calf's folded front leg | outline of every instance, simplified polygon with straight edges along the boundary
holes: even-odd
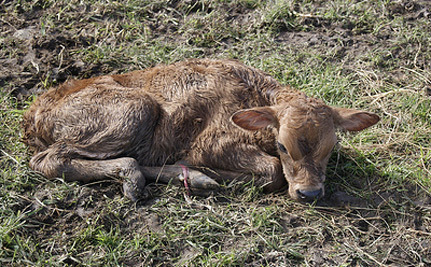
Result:
[[[191,153],[186,161],[191,163],[195,166],[207,166],[208,168],[197,168],[218,182],[243,181],[248,182],[254,180],[254,185],[263,187],[264,192],[276,192],[286,187],[287,183],[284,177],[280,161],[277,157],[272,156],[260,150],[256,146],[241,144],[232,144],[216,151],[209,149],[205,151],[198,151],[201,153]]]

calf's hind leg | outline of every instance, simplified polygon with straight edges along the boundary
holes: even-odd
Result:
[[[121,178],[123,182],[124,195],[133,201],[137,201],[143,194],[143,190],[145,186],[146,178],[151,181],[159,181],[163,183],[181,184],[183,171],[182,167],[178,165],[168,165],[160,167],[147,167],[139,166],[138,162],[133,158],[129,157],[124,157],[113,159],[90,160],[70,157],[70,151],[68,156],[64,145],[56,144],[46,150],[36,154],[30,161],[31,168],[44,174],[47,178],[64,177],[66,181],[74,181],[89,182],[107,179]],[[196,170],[188,170],[188,183],[194,194],[207,195],[219,189],[219,184],[207,176]]]
[[[114,159],[102,160],[91,160],[66,157],[62,156],[57,146],[53,146],[37,154],[31,159],[30,164],[31,168],[42,173],[48,178],[63,177],[67,181],[77,181],[88,182],[101,180],[109,178],[111,179],[119,178],[123,179],[124,194],[133,201],[137,201],[142,194],[145,186],[145,178],[140,170],[139,165],[135,159],[128,157],[123,157]]]
[[[220,186],[216,181],[206,175],[202,172],[194,169],[190,169],[184,165],[179,164],[172,165],[167,165],[160,167],[146,167],[142,166],[140,167],[141,171],[149,181],[165,183],[166,184],[172,183],[173,184],[179,185],[183,184],[188,186],[190,188],[193,195],[207,196],[219,190]]]

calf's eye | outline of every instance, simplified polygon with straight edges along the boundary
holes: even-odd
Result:
[[[277,146],[280,151],[284,153],[288,153],[286,147],[282,144],[279,142],[277,142]]]

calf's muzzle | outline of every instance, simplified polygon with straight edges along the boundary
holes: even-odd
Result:
[[[303,190],[298,189],[296,192],[298,199],[302,201],[311,202],[318,199],[323,196],[323,191],[322,189],[314,190]]]

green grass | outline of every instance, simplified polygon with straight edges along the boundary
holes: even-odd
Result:
[[[424,1],[408,3],[384,0],[372,1],[280,1],[242,0],[222,1],[174,1],[166,0],[105,2],[97,0],[88,1],[10,1],[0,6],[0,12],[7,14],[0,21],[0,78],[0,252],[0,265],[6,266],[278,266],[425,266],[431,263],[431,245],[429,241],[431,229],[431,95],[431,47],[431,21],[420,13],[423,8],[431,12],[431,5]],[[20,118],[33,98],[25,93],[35,94],[71,78],[84,78],[103,74],[120,73],[193,57],[234,58],[266,71],[283,83],[289,84],[332,105],[364,109],[378,113],[382,119],[376,126],[359,133],[339,133],[339,146],[335,149],[328,165],[326,190],[327,198],[321,203],[306,205],[292,201],[285,192],[267,195],[251,185],[229,184],[223,194],[208,198],[186,197],[183,189],[168,185],[150,185],[151,199],[134,205],[123,198],[120,184],[106,182],[88,185],[65,182],[61,179],[50,181],[29,169],[30,152],[21,142]],[[23,39],[13,33],[34,25],[31,40]]]

